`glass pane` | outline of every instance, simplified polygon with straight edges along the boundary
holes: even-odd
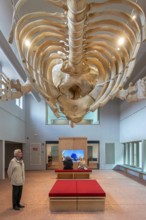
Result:
[[[59,165],[59,151],[58,144],[47,144],[47,151],[46,156],[47,154],[46,163],[46,168],[49,169],[57,169]]]
[[[137,166],[137,143],[134,143],[133,146],[133,165],[136,166]]]
[[[69,122],[64,114],[58,109],[59,111],[60,118],[57,118],[54,114],[53,112],[47,104],[46,107],[46,124],[51,125],[69,125]],[[99,124],[99,116],[98,109],[93,112],[89,112],[86,114],[81,122],[77,123],[79,125],[95,125]]]
[[[142,168],[142,141],[137,142],[125,143],[124,144],[124,164],[126,165],[133,166],[137,168]]]
[[[88,159],[87,157],[88,164],[88,168],[95,169],[99,169],[99,145],[97,144],[93,144],[87,147],[87,151]]]
[[[139,168],[142,168],[142,142],[139,142],[139,156],[138,154],[139,158]]]
[[[22,97],[18,99],[16,99],[16,105],[22,109],[23,109],[23,97]]]
[[[132,167],[133,163],[133,147],[131,142],[130,144],[129,151],[130,161],[129,159],[129,163]]]

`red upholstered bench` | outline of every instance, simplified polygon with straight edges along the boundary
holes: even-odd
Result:
[[[64,197],[77,196],[76,180],[57,180],[53,186],[50,192],[49,191],[49,196],[52,197]]]
[[[90,211],[104,210],[105,202],[105,200],[106,194],[102,188],[96,180],[78,180],[77,182],[77,186],[78,204],[78,210],[83,211],[87,210]]]
[[[50,210],[53,211],[73,211],[78,210],[91,211],[104,210],[105,203],[105,199],[106,195],[104,191],[97,181],[95,180],[57,180],[53,186],[49,193],[50,206]]]
[[[70,170],[56,169],[55,171],[57,174],[57,179],[88,179],[90,178],[90,174],[92,171],[92,169],[82,170],[76,169]]]
[[[77,202],[76,198],[77,198],[76,184],[76,180],[57,180],[53,186],[50,192],[49,191],[50,206],[50,210],[53,211],[59,211],[70,210],[75,211],[77,206]]]

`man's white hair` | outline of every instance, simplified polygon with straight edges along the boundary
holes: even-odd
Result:
[[[21,149],[15,149],[14,152],[14,156],[16,156],[18,152],[21,152]]]

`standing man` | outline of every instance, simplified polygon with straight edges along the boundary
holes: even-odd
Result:
[[[24,208],[26,206],[21,205],[20,202],[22,194],[23,186],[23,185],[25,181],[25,172],[24,163],[22,157],[22,151],[20,149],[16,149],[15,151],[14,149],[14,158],[10,161],[8,169],[8,176],[11,182],[12,186],[12,199],[13,209],[16,210],[20,210],[20,208]]]

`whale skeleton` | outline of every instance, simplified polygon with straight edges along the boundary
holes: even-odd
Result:
[[[81,121],[87,112],[94,111],[98,108],[104,106],[108,101],[117,97],[123,100],[134,101],[138,101],[140,88],[137,82],[133,99],[130,89],[124,90],[124,86],[131,76],[135,64],[138,51],[141,44],[145,39],[145,32],[146,28],[145,21],[145,14],[139,5],[130,0],[111,0],[91,2],[89,3],[85,0],[68,0],[64,1],[58,0],[47,0],[47,2],[52,4],[59,10],[52,13],[44,11],[31,12],[19,17],[19,12],[28,1],[24,0],[19,0],[14,7],[12,26],[10,33],[9,42],[13,43],[14,37],[27,75],[27,81],[23,84],[18,81],[11,80],[1,73],[1,78],[0,100],[6,100],[18,98],[33,90],[37,91],[49,105],[56,117],[60,117],[59,112],[64,113],[67,118],[72,123],[77,123]],[[139,99],[146,98],[146,80],[142,78],[143,92]],[[125,43],[118,46],[118,41],[121,37]],[[136,14],[136,18],[131,16]],[[30,42],[27,46],[25,42]]]

